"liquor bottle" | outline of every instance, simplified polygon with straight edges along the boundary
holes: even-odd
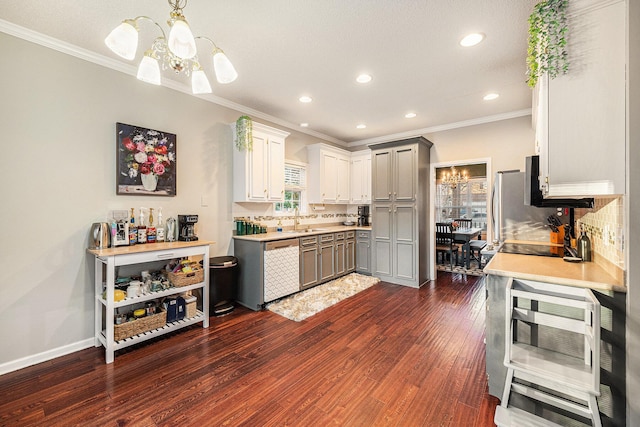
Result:
[[[129,228],[129,244],[134,246],[137,242],[137,228],[135,222],[134,208],[131,208],[131,212]]]
[[[158,217],[156,233],[156,241],[159,242],[164,242],[165,238],[165,228],[163,222],[162,207],[158,208]]]
[[[147,243],[147,228],[144,224],[144,209],[142,206],[140,209],[140,219],[138,227],[138,243],[141,244]]]
[[[154,226],[153,209],[154,208],[149,208],[149,225],[147,228],[147,243],[155,243],[156,241],[156,227]]]

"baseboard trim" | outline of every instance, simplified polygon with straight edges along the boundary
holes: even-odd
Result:
[[[44,362],[78,351],[86,349],[94,346],[95,340],[93,337],[85,340],[70,344],[33,355],[0,364],[0,375],[15,371]]]

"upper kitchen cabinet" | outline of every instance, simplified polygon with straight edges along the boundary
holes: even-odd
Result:
[[[348,204],[350,200],[350,152],[324,144],[314,144],[307,147],[308,151],[309,175],[309,186],[308,191],[309,203],[321,203]]]
[[[537,103],[533,110],[537,113],[536,132],[536,142],[540,157],[541,187],[546,198],[623,194],[625,190],[625,71],[626,44],[625,2],[621,0],[576,0],[569,3],[567,12],[568,24],[568,46],[569,72],[554,79],[540,78],[537,89]]]
[[[417,196],[416,192],[417,184],[417,167],[418,167],[416,146],[411,145],[399,147],[392,147],[377,149],[372,152],[373,201],[415,201]]]
[[[369,204],[371,200],[371,154],[370,150],[365,150],[351,153],[351,164],[350,168],[351,176],[350,204]]]
[[[233,186],[234,202],[276,202],[284,200],[284,175],[285,153],[285,140],[289,133],[259,123],[253,122],[252,132],[253,140],[253,149],[240,151],[234,147],[233,152],[233,175],[234,179]],[[235,122],[232,126],[235,134]]]

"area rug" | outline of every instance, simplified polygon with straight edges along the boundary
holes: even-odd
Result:
[[[381,280],[377,278],[356,273],[352,273],[348,275],[324,284],[320,285],[271,303],[266,306],[267,309],[288,319],[296,321],[301,321],[335,304],[372,286]]]

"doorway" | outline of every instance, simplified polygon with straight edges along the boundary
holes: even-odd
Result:
[[[431,229],[435,230],[436,222],[450,222],[462,218],[471,220],[472,227],[482,229],[481,240],[490,241],[490,228],[488,224],[490,220],[490,207],[491,164],[489,158],[483,158],[437,163],[431,164],[430,201],[430,219]],[[435,241],[431,238],[431,246],[432,262],[430,266],[430,276],[432,280],[436,277],[436,264]]]

